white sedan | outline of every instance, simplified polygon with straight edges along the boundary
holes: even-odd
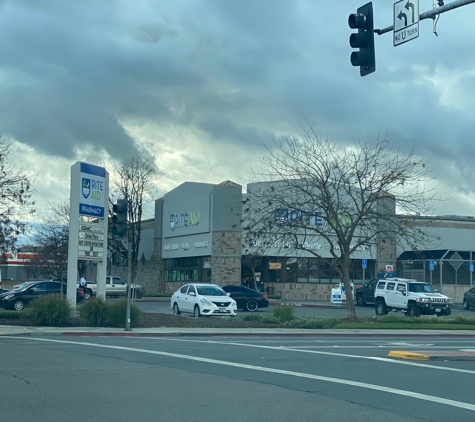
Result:
[[[211,284],[205,284],[193,283],[184,285],[172,295],[170,305],[174,314],[180,315],[183,312],[192,313],[195,317],[216,315],[223,316],[235,316],[237,313],[237,303],[223,290],[219,286]]]

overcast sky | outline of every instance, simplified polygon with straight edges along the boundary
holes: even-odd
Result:
[[[14,158],[37,174],[38,217],[43,214],[45,201],[57,201],[69,197],[70,168],[77,160],[103,166],[113,175],[113,163],[136,154],[151,154],[163,175],[158,186],[157,198],[185,181],[219,183],[227,179],[244,184],[265,151],[264,147],[281,135],[302,135],[302,118],[316,124],[318,133],[341,144],[385,134],[403,151],[415,144],[417,152],[434,167],[441,196],[452,199],[438,205],[437,214],[475,215],[475,24],[475,3],[441,14],[435,37],[431,19],[420,21],[418,38],[394,48],[392,32],[375,37],[376,72],[363,78],[350,62],[348,15],[362,5],[365,0],[106,0],[0,0],[0,132],[18,148]],[[373,1],[376,28],[393,25],[393,0]],[[432,0],[419,0],[419,13],[432,9]]]

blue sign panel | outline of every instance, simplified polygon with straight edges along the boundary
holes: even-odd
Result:
[[[106,175],[105,168],[85,163],[80,163],[80,180],[81,184],[80,189],[79,210],[79,214],[89,216],[100,218],[104,217],[106,202],[107,198],[105,193]]]
[[[470,272],[474,272],[474,263],[472,262],[469,263],[469,268]]]
[[[434,262],[435,261],[431,260],[429,262],[429,270],[432,271],[434,270]]]
[[[367,259],[362,259],[362,268],[365,269],[367,268]]]

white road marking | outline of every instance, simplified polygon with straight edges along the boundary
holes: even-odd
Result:
[[[224,342],[209,340],[193,340],[169,338],[145,338],[143,339],[152,340],[161,340],[183,342],[211,343],[218,344],[231,345],[245,347],[259,348],[277,350],[293,351],[294,352],[327,355],[341,357],[347,357],[361,359],[372,360],[396,364],[414,366],[447,371],[471,374],[475,374],[475,371],[471,370],[465,370],[454,368],[449,368],[426,364],[378,357],[363,356],[359,355],[340,353],[329,352],[310,350],[305,350],[280,346],[276,347],[274,346],[256,345],[232,342]]]
[[[90,347],[128,351],[176,358],[212,364],[239,368],[263,372],[273,373],[297,377],[346,385],[389,393],[450,406],[468,410],[475,411],[475,405],[458,401],[443,398],[394,388],[354,381],[322,376],[311,374],[264,367],[219,360],[192,356],[166,352],[118,346],[61,340],[39,338],[23,337],[12,337],[12,338],[31,341],[37,341],[85,346]]]

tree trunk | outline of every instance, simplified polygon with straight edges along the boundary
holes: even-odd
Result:
[[[342,281],[345,288],[346,294],[347,309],[348,319],[357,319],[355,308],[355,304],[352,292],[351,293],[351,288],[349,270],[349,262],[345,262],[342,268]],[[348,259],[344,261],[349,261],[349,259]]]

